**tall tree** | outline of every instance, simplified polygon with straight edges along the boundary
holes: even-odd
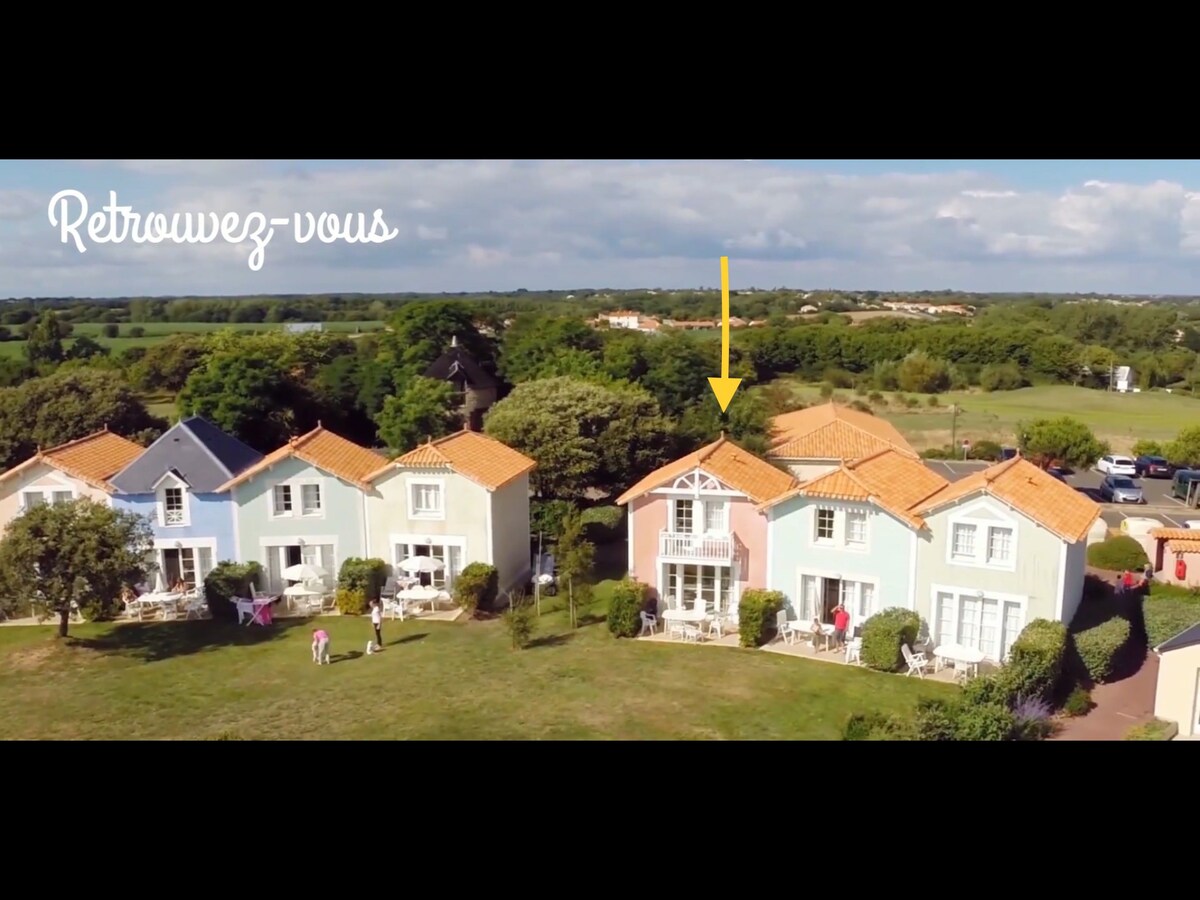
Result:
[[[1053,418],[1043,418],[1024,423],[1018,423],[1019,446],[1023,455],[1044,468],[1057,464],[1077,469],[1087,469],[1109,450],[1107,445],[1097,439],[1084,423],[1068,416]]]
[[[275,360],[256,354],[225,352],[212,356],[205,365],[191,374],[179,396],[179,406],[184,415],[200,415],[259,451],[267,454],[280,446],[295,432],[311,427],[313,410],[303,388],[282,371]]]
[[[435,439],[455,431],[459,424],[452,386],[446,382],[418,376],[411,379],[400,395],[386,398],[383,408],[376,418],[380,439],[390,448],[399,452],[406,452],[429,437]]]
[[[586,539],[581,515],[573,508],[564,517],[556,548],[556,563],[559,579],[567,582],[568,608],[571,627],[578,627],[578,610],[591,595],[585,581],[594,566],[595,546]]]
[[[411,377],[420,375],[456,341],[484,367],[488,367],[494,362],[494,349],[491,342],[478,331],[474,324],[472,308],[464,304],[452,302],[423,302],[406,304],[399,309],[390,322],[391,331],[381,341],[381,360],[387,362],[396,373],[394,377],[396,384],[406,383]]]
[[[58,318],[53,310],[46,310],[30,330],[26,341],[25,350],[26,355],[31,364],[57,364],[64,359],[63,339],[71,332],[69,326]]]
[[[95,619],[109,618],[116,610],[122,585],[139,583],[145,579],[147,556],[153,546],[153,532],[147,519],[128,512],[115,510],[86,497],[68,503],[36,505],[9,523],[0,544],[0,596],[8,608],[35,598],[59,618],[59,635],[66,638],[73,604]]]

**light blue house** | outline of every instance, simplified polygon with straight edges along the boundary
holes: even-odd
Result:
[[[831,624],[834,609],[840,602],[851,614],[854,626],[886,607],[916,608],[917,555],[925,522],[910,511],[914,505],[943,489],[948,483],[916,458],[888,448],[856,461],[845,463],[760,506],[768,517],[767,586],[788,596],[792,617],[806,623],[815,618]]]
[[[148,517],[153,527],[155,562],[167,586],[182,580],[191,587],[201,582],[218,561],[238,559],[236,505],[229,495],[216,491],[226,482],[262,458],[259,453],[199,416],[181,420],[111,479],[114,507]]]

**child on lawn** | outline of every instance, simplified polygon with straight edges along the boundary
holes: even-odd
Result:
[[[330,663],[329,647],[330,641],[328,633],[322,629],[317,629],[313,631],[313,638],[312,649],[313,661],[319,664],[326,663]]]

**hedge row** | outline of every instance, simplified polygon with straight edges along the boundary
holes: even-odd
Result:
[[[900,645],[905,644],[910,645],[915,641],[920,628],[920,617],[915,611],[895,607],[883,610],[868,619],[863,627],[860,657],[864,665],[880,671],[895,671],[905,663]]]
[[[782,592],[759,589],[748,589],[742,595],[738,604],[739,646],[750,648],[761,646],[767,643],[776,633],[776,614],[785,607],[786,597]]]
[[[1094,683],[1105,683],[1113,673],[1121,656],[1131,651],[1133,646],[1131,625],[1127,619],[1118,617],[1090,628],[1073,633],[1073,639],[1078,658],[1088,678]]]
[[[1140,571],[1148,564],[1148,558],[1141,544],[1135,539],[1126,535],[1119,535],[1091,545],[1086,549],[1087,561],[1092,567],[1108,571],[1121,572],[1128,570]]]

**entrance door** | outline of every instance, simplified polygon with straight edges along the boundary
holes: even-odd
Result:
[[[827,578],[823,578],[823,590],[821,622],[828,623],[833,622],[834,609],[839,604],[841,597],[841,581]]]

